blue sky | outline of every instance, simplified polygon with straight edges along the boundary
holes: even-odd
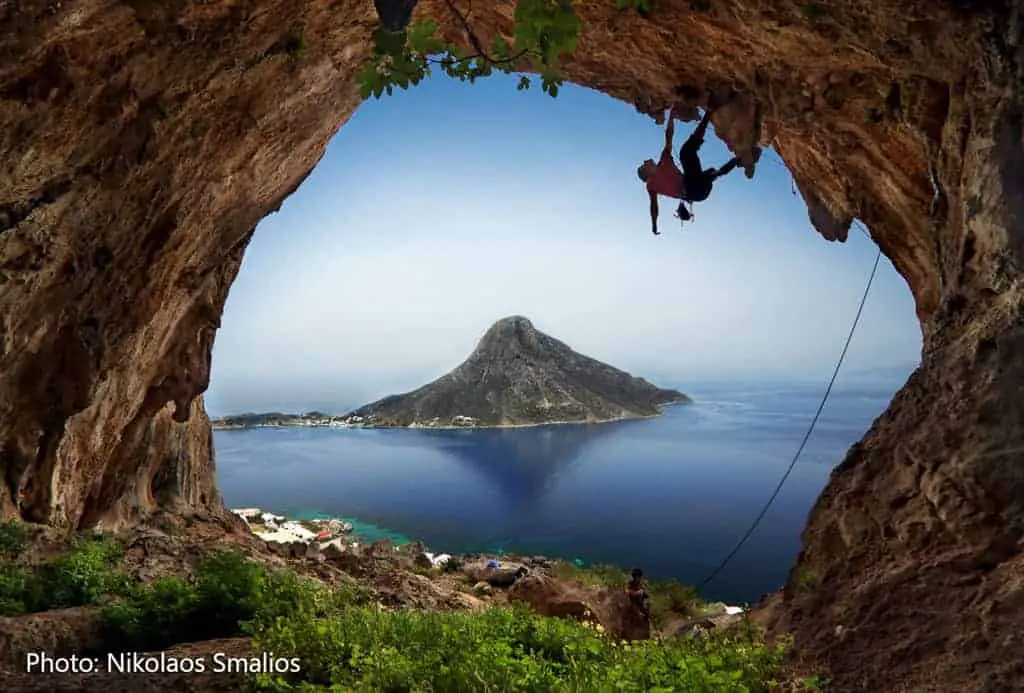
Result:
[[[415,388],[459,364],[492,321],[511,314],[525,314],[538,327],[584,353],[669,387],[699,382],[768,380],[825,383],[841,348],[871,268],[877,247],[858,232],[845,244],[827,242],[812,230],[802,200],[792,192],[790,175],[773,152],[766,152],[752,181],[738,170],[717,183],[712,198],[696,206],[696,221],[681,228],[670,200],[661,200],[661,237],[650,234],[647,195],[634,170],[642,159],[659,156],[664,130],[630,106],[593,91],[567,85],[555,100],[535,89],[517,93],[514,77],[496,76],[471,85],[436,76],[408,92],[364,103],[333,140],[316,170],[278,212],[260,223],[229,297],[216,343],[208,407],[214,415],[247,411],[324,409],[342,411],[384,395]],[[909,372],[920,353],[920,333],[908,286],[884,258],[844,368],[851,374],[877,368]],[[731,155],[712,133],[701,152],[705,166],[720,165]],[[677,123],[676,150],[696,123]]]

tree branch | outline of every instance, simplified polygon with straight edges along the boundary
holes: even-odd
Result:
[[[459,21],[467,35],[468,40],[481,56],[489,59],[479,39],[469,24],[466,18],[453,3],[452,0],[444,0],[445,4],[448,8],[456,17]]]

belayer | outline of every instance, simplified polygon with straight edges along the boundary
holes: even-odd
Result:
[[[735,156],[720,168],[703,169],[698,153],[710,120],[711,111],[706,109],[702,119],[694,131],[681,147],[679,154],[682,171],[677,167],[672,156],[672,142],[674,133],[675,109],[670,110],[665,136],[665,146],[657,163],[652,159],[645,160],[637,169],[637,175],[645,184],[650,197],[650,209],[653,234],[660,235],[657,229],[658,207],[657,195],[681,200],[676,214],[684,222],[692,217],[685,204],[705,201],[711,193],[714,181],[732,171],[740,162]],[[755,155],[760,153],[755,149]]]

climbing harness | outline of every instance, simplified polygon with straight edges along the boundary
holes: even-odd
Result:
[[[881,256],[881,250],[879,246],[868,281],[844,345],[825,392],[805,434],[786,470],[766,503],[752,524],[734,547],[718,565],[697,587],[703,587],[712,581],[731,561],[753,534],[778,496],[800,457],[814,430],[830,395],[861,317],[864,307],[877,272]],[[861,224],[861,231],[870,239],[870,235]]]

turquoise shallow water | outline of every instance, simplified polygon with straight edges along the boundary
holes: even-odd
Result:
[[[760,387],[694,391],[695,404],[668,408],[662,418],[609,424],[470,431],[448,431],[292,428],[215,432],[215,443],[221,488],[229,507],[254,506],[298,517],[338,516],[354,524],[356,533],[370,540],[386,537],[400,543],[418,538],[436,551],[543,554],[594,563],[608,562],[642,566],[651,577],[673,577],[691,583],[699,583],[733,546],[757,514],[791,459],[822,394],[819,388]],[[807,514],[833,468],[886,405],[897,386],[854,387],[838,385],[800,462],[755,534],[726,570],[705,591],[705,596],[735,603],[753,601],[782,584],[799,549],[799,537]]]

